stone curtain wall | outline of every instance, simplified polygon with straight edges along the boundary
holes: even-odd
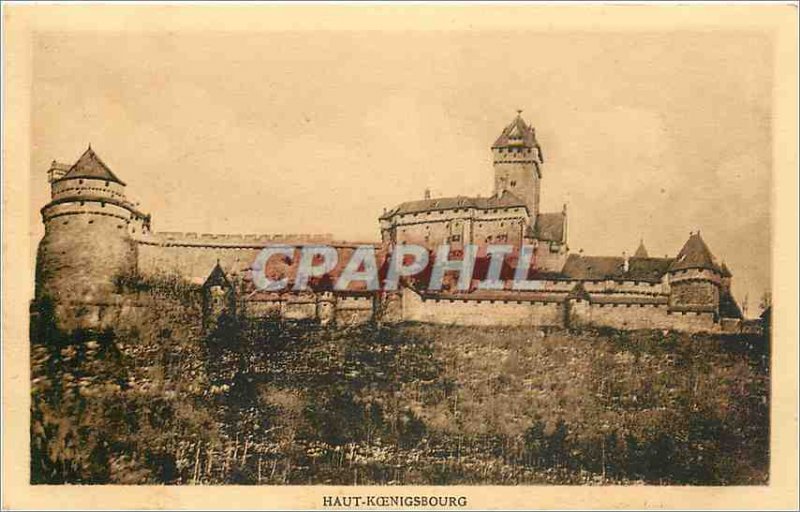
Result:
[[[715,323],[713,313],[679,312],[670,312],[666,304],[599,304],[573,300],[569,306],[569,321],[572,326],[602,326],[625,330],[650,329],[662,329],[695,332],[704,331],[719,331],[719,325]]]
[[[138,248],[138,272],[145,276],[174,273],[198,284],[204,282],[218,261],[225,272],[229,274],[242,275],[250,268],[261,250],[268,245],[277,245],[282,244],[298,246],[309,244],[324,244],[332,246],[339,251],[339,261],[332,274],[336,275],[346,264],[353,250],[358,244],[333,241],[330,235],[278,235],[270,236],[248,235],[202,235],[194,233],[157,233],[137,238]],[[271,258],[268,267],[273,268],[277,265],[281,265],[279,256]],[[296,254],[292,264],[286,268],[295,269],[300,260]]]
[[[459,299],[443,299],[423,298],[411,289],[403,289],[403,320],[443,324],[498,326],[564,326],[563,303],[553,302],[548,303],[524,301],[515,301]]]

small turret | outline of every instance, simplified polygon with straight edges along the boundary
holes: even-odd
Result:
[[[55,160],[53,160],[49,169],[47,172],[48,176],[48,182],[52,184],[54,182],[62,178],[70,169],[72,165],[60,163]]]
[[[639,258],[648,258],[649,256],[642,239],[640,239],[640,243],[634,254],[634,257]]]
[[[221,266],[218,259],[217,262],[203,285],[203,326],[205,330],[212,330],[218,325],[221,318],[226,315],[232,317],[235,313],[235,294],[233,286]]]

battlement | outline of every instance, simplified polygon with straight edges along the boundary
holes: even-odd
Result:
[[[285,241],[325,243],[334,241],[333,235],[328,233],[316,234],[224,234],[190,232],[156,232],[151,235],[169,241],[180,241],[184,240],[217,242],[215,241],[236,242],[244,243]]]
[[[137,242],[149,245],[193,247],[226,248],[257,249],[273,244],[303,245],[310,244],[323,244],[335,247],[356,247],[360,245],[379,245],[374,242],[367,242],[361,243],[335,240],[332,234],[327,233],[317,234],[223,234],[188,232],[147,232],[135,238]]]

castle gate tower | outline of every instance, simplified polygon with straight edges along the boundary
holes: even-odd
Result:
[[[534,128],[526,123],[521,116],[521,110],[518,115],[502,132],[492,146],[493,160],[495,174],[494,193],[496,197],[507,191],[524,200],[528,208],[531,219],[536,219],[539,212],[541,169],[543,158],[541,148],[536,140]]]

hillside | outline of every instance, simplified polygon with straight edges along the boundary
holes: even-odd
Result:
[[[309,325],[240,325],[230,320],[206,337],[200,331],[198,295],[176,286],[151,291],[160,306],[148,312],[146,318],[106,333],[59,333],[47,323],[48,312],[43,310],[32,339],[32,482],[43,483],[447,484],[636,483],[675,484],[764,484],[768,479],[769,402],[768,345],[762,340],[651,332],[581,331],[537,331],[529,329],[467,328],[413,324],[324,329]]]

